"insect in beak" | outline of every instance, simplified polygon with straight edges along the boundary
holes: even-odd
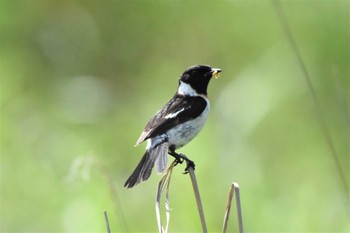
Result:
[[[221,69],[213,68],[212,71],[212,76],[216,78],[216,79],[219,78],[220,74],[221,71],[222,73],[222,70]]]

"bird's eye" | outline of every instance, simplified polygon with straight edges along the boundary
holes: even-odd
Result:
[[[187,81],[189,79],[190,75],[188,74],[184,74],[181,79],[184,81]]]

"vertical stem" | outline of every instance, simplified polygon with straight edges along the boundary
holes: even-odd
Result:
[[[227,200],[223,226],[223,233],[226,233],[227,229],[227,226],[229,218],[230,213],[233,194],[235,194],[236,203],[237,215],[239,231],[239,233],[243,233],[244,232],[243,227],[243,220],[241,210],[240,196],[239,187],[238,183],[233,182],[231,186],[230,187],[229,195]]]
[[[238,222],[239,228],[239,232],[242,233],[243,233],[243,223],[241,209],[240,194],[239,187],[238,183],[236,183],[234,182],[233,184],[235,192],[236,203],[237,211]]]
[[[200,195],[196,178],[194,171],[192,167],[189,167],[188,170],[189,173],[191,178],[192,184],[193,187],[196,200],[199,214],[200,216],[203,232],[203,233],[207,233],[208,232],[207,229],[204,214],[201,200]]]
[[[234,191],[233,183],[230,187],[228,198],[226,204],[226,209],[225,213],[223,227],[223,231],[221,232],[226,233],[227,229],[228,222],[230,213],[232,200]]]
[[[106,223],[107,233],[111,233],[110,226],[109,227],[109,222],[107,212],[105,209],[104,214],[105,221]]]

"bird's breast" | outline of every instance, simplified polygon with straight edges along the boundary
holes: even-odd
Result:
[[[196,118],[185,122],[169,130],[168,131],[167,133],[169,145],[173,145],[177,148],[179,148],[185,145],[189,142],[195,137],[196,137],[203,127],[207,119],[209,111],[210,111],[210,104],[208,100],[206,98],[207,104],[207,105],[203,112]]]

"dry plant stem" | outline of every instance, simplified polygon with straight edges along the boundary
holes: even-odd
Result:
[[[201,221],[203,232],[203,233],[207,233],[207,229],[204,214],[202,204],[200,196],[200,192],[199,191],[197,182],[196,177],[194,171],[192,167],[189,167],[188,169],[188,173],[189,173],[191,178],[192,184],[193,187],[196,200],[199,213]]]
[[[223,227],[223,231],[221,232],[226,233],[227,231],[227,227],[230,213],[232,200],[234,191],[233,185],[233,183],[230,187],[229,193],[226,205],[226,209],[225,213]]]
[[[238,220],[239,230],[240,233],[243,233],[243,224],[241,208],[240,196],[239,185],[237,183],[233,183],[234,188],[235,192],[236,203],[237,213]]]
[[[167,169],[164,174],[160,182],[159,183],[156,194],[156,216],[158,225],[158,229],[159,233],[167,233],[168,231],[169,222],[170,218],[169,197],[169,188],[172,171],[175,165],[175,160]],[[163,227],[161,219],[160,208],[160,200],[162,195],[164,191],[166,191],[165,198],[165,203],[166,219],[166,223],[165,228]]]
[[[233,182],[230,188],[229,195],[227,201],[225,214],[223,226],[223,233],[226,233],[227,229],[227,226],[229,218],[230,213],[233,194],[235,194],[236,203],[237,209],[237,214],[239,230],[240,233],[243,233],[243,225],[241,209],[240,198],[239,186],[238,183]]]
[[[105,209],[104,214],[104,215],[107,231],[107,233],[111,233],[109,223],[107,212]]]

